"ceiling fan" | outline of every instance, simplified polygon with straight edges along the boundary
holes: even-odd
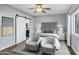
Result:
[[[50,8],[45,8],[44,9],[43,4],[36,4],[36,7],[34,8],[27,8],[29,9],[33,9],[34,10],[34,14],[35,13],[39,12],[46,13],[46,10],[50,10]]]

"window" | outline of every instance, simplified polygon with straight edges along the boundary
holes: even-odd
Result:
[[[75,33],[79,34],[79,14],[76,14],[75,17]]]

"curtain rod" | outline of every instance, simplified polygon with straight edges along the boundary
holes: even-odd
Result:
[[[25,16],[23,16],[16,14],[16,16],[22,17],[28,19],[32,19]]]

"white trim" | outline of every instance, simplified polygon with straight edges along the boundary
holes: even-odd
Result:
[[[2,48],[0,48],[0,51],[4,49],[8,48],[16,44],[14,43],[12,44]],[[23,41],[16,43],[18,44],[26,40],[23,40]]]
[[[79,35],[79,34],[75,33],[73,34],[78,37]]]
[[[18,44],[26,40],[27,39],[20,41],[15,44]]]
[[[71,33],[77,37],[79,36],[79,34],[75,33]]]
[[[68,15],[67,18],[67,45],[70,46],[70,15]]]
[[[16,44],[15,43],[13,44],[12,44],[2,48],[0,48],[0,51],[7,48],[12,46]]]
[[[71,47],[76,54],[77,54],[76,50],[74,49],[72,45],[71,46]]]

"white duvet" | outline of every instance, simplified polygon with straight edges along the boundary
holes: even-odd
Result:
[[[60,49],[60,43],[58,39],[55,39],[55,43],[56,49]]]

